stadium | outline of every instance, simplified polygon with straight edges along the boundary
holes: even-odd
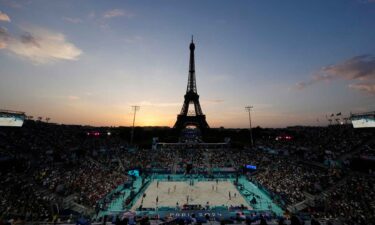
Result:
[[[154,149],[148,148],[136,148],[129,146],[124,134],[129,134],[132,128],[120,128],[73,126],[54,124],[36,120],[25,120],[23,127],[1,127],[1,191],[2,195],[1,212],[4,217],[32,222],[45,223],[53,221],[64,224],[78,221],[95,223],[114,222],[122,219],[136,221],[149,220],[153,223],[177,223],[181,220],[188,221],[195,219],[203,223],[213,222],[238,223],[248,220],[259,222],[263,217],[270,224],[276,224],[281,217],[287,220],[298,218],[309,223],[313,218],[324,224],[329,221],[337,225],[344,221],[347,225],[353,221],[369,221],[373,220],[374,194],[374,178],[371,173],[374,169],[374,129],[356,130],[350,125],[341,125],[325,127],[294,127],[279,129],[254,129],[255,148],[245,147],[248,142],[248,130],[244,129],[242,138],[236,130],[231,135],[243,141],[245,148],[237,148],[232,146],[216,147],[189,147],[178,145],[170,145]],[[153,130],[144,131],[144,136],[173,132],[173,128],[165,128],[157,131]],[[140,128],[135,131],[135,144],[142,139],[136,132],[141,132]],[[280,139],[286,132],[292,139]],[[217,130],[212,128],[214,135]]]
[[[0,225],[375,225],[375,74],[374,37],[375,5],[373,0],[294,1],[184,1],[96,1],[0,0]]]
[[[138,224],[239,224],[243,223],[276,224],[304,224],[365,224],[374,221],[375,196],[373,171],[375,167],[374,155],[375,141],[372,121],[373,113],[354,114],[350,118],[351,123],[339,113],[330,115],[338,122],[334,125],[315,127],[300,126],[276,129],[251,128],[251,107],[246,107],[249,113],[250,129],[236,129],[210,128],[202,111],[196,87],[194,60],[195,45],[192,39],[190,46],[190,64],[187,88],[182,109],[173,128],[134,128],[134,122],[138,106],[134,106],[133,127],[96,127],[50,123],[48,117],[44,122],[41,117],[36,120],[22,112],[1,111],[1,121],[5,121],[0,129],[1,167],[1,214],[12,221],[35,223],[89,224],[93,223]]]

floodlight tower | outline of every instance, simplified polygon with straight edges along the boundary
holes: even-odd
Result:
[[[131,138],[130,145],[131,145],[133,144],[134,130],[135,123],[136,113],[140,108],[140,106],[138,106],[134,105],[136,106],[131,106],[134,112],[133,121],[132,129],[131,134]]]
[[[250,142],[252,149],[254,145],[253,141],[252,130],[251,115],[251,108],[252,110],[253,106],[247,106],[246,105],[245,110],[249,112],[249,126],[250,130],[249,128],[250,134],[250,138],[251,144]]]

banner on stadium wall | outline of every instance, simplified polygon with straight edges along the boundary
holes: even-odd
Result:
[[[172,174],[172,173],[171,169],[161,168],[151,168],[144,170],[147,172],[155,173],[168,174]],[[235,173],[236,171],[236,169],[232,167],[228,167],[224,168],[213,168],[212,171],[214,173]],[[183,168],[181,168],[176,171],[178,173],[184,173],[185,171],[185,169]]]
[[[152,216],[158,216],[159,218],[172,217],[176,218],[183,217],[190,217],[194,214],[197,217],[204,217],[207,215],[211,217],[212,218],[221,218],[225,219],[233,217],[235,217],[238,212],[242,213],[246,216],[250,216],[254,214],[260,215],[260,214],[266,217],[268,217],[272,215],[272,211],[266,211],[244,210],[233,211],[223,210],[182,210],[184,211],[178,210],[169,210],[165,211],[136,211],[136,215],[139,216],[147,215]]]

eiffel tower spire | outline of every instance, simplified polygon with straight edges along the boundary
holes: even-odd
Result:
[[[197,93],[196,83],[195,74],[195,62],[194,55],[195,45],[193,41],[193,37],[192,35],[192,40],[190,44],[190,53],[189,70],[188,83],[187,88],[187,92],[193,91],[191,92]]]
[[[195,45],[193,41],[193,36],[189,47],[190,51],[189,71],[187,88],[186,93],[184,97],[184,102],[180,114],[177,116],[177,120],[174,126],[174,128],[181,130],[189,125],[193,125],[197,127],[201,130],[208,129],[209,126],[203,113],[199,101],[199,96],[197,93],[196,83],[195,68],[195,62],[194,55]],[[192,109],[189,108],[191,105]],[[194,113],[190,112],[194,111]]]

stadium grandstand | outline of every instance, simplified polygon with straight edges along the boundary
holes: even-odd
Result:
[[[342,125],[323,127],[292,127],[280,129],[254,129],[255,148],[248,148],[248,129],[228,131],[224,134],[233,140],[231,145],[218,145],[212,148],[208,145],[166,145],[152,149],[152,138],[148,138],[148,145],[129,146],[130,128],[122,127],[117,128],[78,126],[54,124],[28,118],[22,127],[0,127],[0,193],[1,197],[0,208],[1,221],[5,224],[73,224],[191,224],[375,224],[375,129],[354,129],[352,125]],[[145,137],[158,136],[161,143],[168,139],[171,128],[137,129],[134,142],[140,144]],[[223,129],[211,129],[213,137]]]

